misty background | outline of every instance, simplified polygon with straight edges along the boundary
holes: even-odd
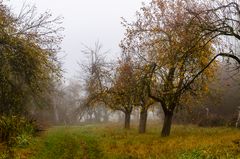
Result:
[[[89,60],[87,55],[82,52],[87,45],[90,48],[94,48],[97,41],[102,45],[101,52],[109,52],[106,54],[108,61],[115,60],[120,56],[121,52],[119,45],[120,41],[123,39],[125,30],[121,23],[121,16],[129,22],[135,21],[135,14],[137,10],[142,7],[142,3],[148,3],[148,0],[136,0],[132,1],[124,0],[119,1],[105,0],[100,1],[96,0],[82,0],[78,1],[74,0],[64,0],[60,1],[54,0],[10,0],[5,2],[17,15],[24,5],[36,6],[39,13],[42,13],[49,10],[53,15],[53,17],[59,16],[63,18],[63,26],[65,30],[63,32],[64,36],[62,44],[61,43],[62,50],[58,55],[63,65],[64,84],[57,86],[58,90],[53,94],[48,95],[53,100],[52,102],[50,114],[41,113],[48,116],[42,117],[40,118],[45,119],[49,117],[57,123],[72,123],[84,120],[107,121],[109,119],[122,121],[123,114],[117,114],[118,118],[110,110],[100,106],[98,109],[93,108],[90,109],[86,103],[84,97],[86,94],[85,89],[81,82],[79,82],[79,77],[83,72],[79,64],[86,64]],[[182,119],[183,114],[189,114],[188,110],[184,110],[177,116],[178,122],[185,122],[191,120],[190,118],[197,117],[201,117],[202,114],[206,114],[206,108],[210,108],[209,112],[215,115],[224,116],[229,120],[234,116],[236,116],[236,109],[240,104],[240,100],[239,83],[228,74],[226,69],[219,70],[216,82],[212,84],[212,91],[214,96],[205,97],[203,101],[199,103],[197,108],[193,114]],[[152,110],[156,112],[152,117],[163,117],[162,110],[158,110],[153,106]],[[138,110],[132,114],[139,114]],[[135,119],[138,120],[138,115],[135,115]],[[36,110],[31,110],[34,112],[39,112]]]
[[[133,0],[135,1],[123,0],[119,1],[113,0],[68,0],[23,0],[10,0],[5,2],[9,6],[18,14],[22,8],[23,4],[31,5],[35,5],[39,13],[49,11],[55,16],[60,16],[64,18],[62,27],[63,26],[65,29],[63,33],[65,36],[61,45],[62,47],[62,51],[59,55],[63,63],[64,75],[67,79],[73,77],[79,69],[77,61],[81,63],[86,60],[85,57],[87,56],[80,52],[83,48],[83,44],[88,46],[92,48],[97,40],[103,45],[103,50],[109,51],[108,58],[114,59],[120,55],[120,49],[118,45],[124,34],[124,29],[121,24],[121,17],[123,17],[130,21],[134,20],[135,13],[141,6],[142,2],[150,2],[147,0]]]

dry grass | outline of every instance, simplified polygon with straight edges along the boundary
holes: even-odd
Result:
[[[128,159],[139,158],[147,159],[156,158],[200,158],[240,158],[240,145],[236,143],[240,142],[240,129],[235,129],[222,127],[216,128],[201,128],[194,126],[173,126],[170,137],[164,138],[160,137],[160,126],[152,123],[148,128],[146,134],[138,134],[136,127],[128,131],[121,128],[121,125],[115,124],[104,124],[102,125],[90,125],[82,126],[60,127],[55,127],[48,130],[42,137],[37,139],[33,145],[28,148],[25,152],[29,153],[29,150],[34,150],[34,158],[40,159],[41,158],[49,158],[47,159],[56,158],[60,159],[83,158],[107,158],[111,159],[118,158]],[[70,148],[74,150],[66,150]]]
[[[233,141],[240,140],[240,131],[236,129],[226,128],[201,128],[194,126],[175,126],[173,127],[171,136],[166,138],[160,138],[160,130],[159,126],[155,125],[151,125],[146,134],[138,134],[136,128],[129,131],[125,131],[119,128],[119,125],[110,125],[112,126],[91,127],[87,128],[88,133],[95,134],[98,136],[101,148],[107,158],[119,158],[123,156],[129,158],[176,158],[182,156],[187,156],[191,156],[191,152],[195,153],[199,153],[199,155],[202,155],[202,158],[207,157],[212,158],[217,157],[222,158],[233,157],[237,157],[238,153],[240,153],[240,149],[239,145],[234,144]]]

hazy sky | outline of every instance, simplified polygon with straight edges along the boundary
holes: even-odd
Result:
[[[25,2],[36,5],[39,13],[49,10],[53,13],[54,16],[59,16],[59,15],[64,17],[63,23],[63,27],[65,27],[64,33],[65,37],[62,46],[64,53],[66,56],[63,60],[64,65],[63,67],[66,72],[64,76],[68,78],[74,75],[78,69],[77,61],[81,61],[84,60],[84,56],[81,52],[83,47],[81,44],[83,43],[93,48],[95,41],[100,41],[103,46],[103,50],[110,50],[111,54],[110,56],[117,56],[120,52],[118,45],[123,36],[124,29],[121,25],[121,17],[123,17],[130,21],[134,19],[135,12],[140,9],[142,1],[149,2],[149,0],[11,0],[5,3],[10,5],[13,10],[17,13],[19,9],[22,5]]]

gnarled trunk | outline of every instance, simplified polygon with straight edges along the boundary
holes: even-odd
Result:
[[[162,137],[165,137],[170,135],[171,127],[172,123],[173,111],[167,111],[169,112],[164,112],[165,117],[164,120],[163,126],[161,134]]]
[[[147,116],[147,109],[141,109],[140,115],[139,128],[139,133],[145,133],[146,131]]]
[[[125,112],[125,121],[124,128],[126,129],[130,129],[130,125],[131,113],[129,112]]]

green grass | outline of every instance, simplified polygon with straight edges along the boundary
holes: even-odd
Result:
[[[107,125],[95,125],[63,127],[53,127],[46,132],[40,137],[36,138],[29,148],[19,151],[19,156],[32,159],[98,159],[102,158],[111,159],[133,159],[137,158],[150,159],[160,158],[199,159],[210,158],[208,159],[223,158],[240,158],[240,145],[236,144],[236,141],[240,140],[240,130],[222,127],[220,128],[201,128],[194,126],[174,126],[172,129],[171,136],[164,138],[160,137],[160,127],[157,125],[149,125],[147,134],[138,134],[136,127],[128,131],[122,129],[120,125],[109,124]]]

